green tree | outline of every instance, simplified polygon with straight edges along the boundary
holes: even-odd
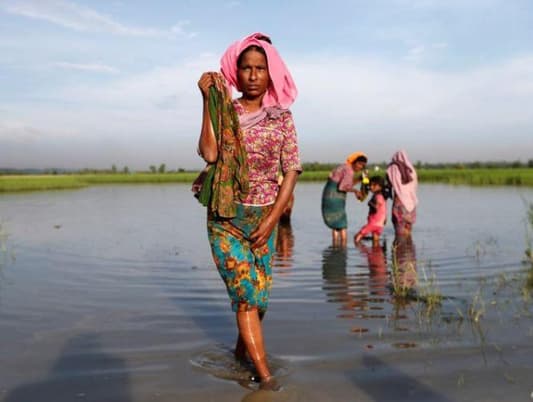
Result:
[[[115,164],[113,164],[111,169],[112,173],[115,173],[113,174],[117,173],[117,168]]]
[[[160,173],[165,173],[166,169],[166,165],[167,164],[164,163],[160,164],[158,171]]]
[[[150,165],[149,170],[150,168],[151,173],[156,173],[156,166],[154,165]]]
[[[128,174],[130,173],[128,166],[124,166],[123,171],[123,173]]]

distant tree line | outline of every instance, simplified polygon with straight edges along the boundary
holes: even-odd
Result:
[[[0,168],[0,175],[50,175],[85,174],[130,174],[132,172],[128,166],[124,166],[120,168],[114,163],[109,169],[100,169],[88,168],[76,169],[54,168],[35,169],[35,168],[22,169],[12,168]],[[136,170],[135,173],[156,173],[160,174],[169,173],[196,172],[199,170],[198,169],[188,170],[181,168],[177,168],[173,170],[168,170],[164,162],[157,167],[154,165],[150,165],[147,170]]]
[[[533,168],[533,159],[530,159],[526,162],[522,162],[518,160],[514,161],[491,161],[483,162],[479,161],[469,162],[439,163],[434,163],[418,161],[414,164],[416,169],[493,169],[516,168]],[[330,171],[340,163],[307,162],[302,164],[303,170],[306,171]],[[378,163],[369,163],[369,169],[377,166],[382,169],[386,169],[388,162],[380,162]]]
[[[416,169],[494,169],[533,168],[533,159],[529,159],[527,162],[515,161],[489,161],[483,162],[479,161],[469,162],[439,163],[434,163],[418,161],[414,164]],[[0,168],[0,175],[30,175],[45,174],[49,175],[68,174],[128,174],[132,172],[128,166],[124,166],[120,168],[114,163],[110,169],[94,169],[90,168],[76,169],[53,168],[35,169]],[[178,168],[174,170],[168,170],[165,163],[162,163],[158,166],[154,165],[150,165],[146,171],[141,170],[136,172],[143,173],[161,174],[170,173],[195,172],[199,169],[190,169]],[[331,171],[340,163],[306,162],[302,164],[304,171],[310,172],[315,171]],[[388,162],[382,162],[376,163],[369,163],[368,168],[372,169],[377,166],[381,169],[386,169]]]

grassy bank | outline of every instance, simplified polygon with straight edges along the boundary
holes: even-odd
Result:
[[[494,185],[503,186],[507,185],[518,186],[533,186],[533,168],[522,168],[512,169],[421,169],[417,171],[420,182],[431,183],[441,183],[457,185],[468,185],[479,186]],[[302,175],[301,180],[306,181],[321,181],[327,179],[329,172],[323,171],[306,172]],[[383,170],[378,174],[384,174]]]
[[[179,173],[169,173],[157,174],[151,173],[113,174],[79,174],[57,175],[12,175],[0,176],[0,192],[35,191],[41,190],[74,189],[94,185],[106,184],[169,183],[192,183],[198,173],[193,172],[181,172]],[[418,173],[420,182],[433,183],[443,183],[457,185],[474,185],[479,186],[492,185],[533,186],[533,168],[520,168],[510,169],[420,169]],[[301,176],[300,181],[326,181],[329,171],[306,171]]]
[[[420,182],[427,182],[444,183],[457,185],[461,184],[479,186],[493,185],[504,186],[508,185],[515,186],[533,186],[533,168],[517,168],[515,169],[429,169],[425,170],[423,169],[418,172]]]
[[[171,173],[159,174],[138,173],[134,174],[80,174],[58,175],[36,175],[0,176],[0,192],[36,191],[41,190],[74,189],[85,187],[90,185],[111,184],[166,183],[191,183],[197,175],[197,173]]]

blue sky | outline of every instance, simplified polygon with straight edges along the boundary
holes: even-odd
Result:
[[[0,167],[29,167],[106,168],[114,164],[140,170],[165,162],[168,168],[200,168],[203,163],[196,153],[202,104],[196,82],[203,71],[217,69],[220,55],[231,42],[256,30],[269,34],[291,70],[300,94],[292,109],[298,131],[302,161],[340,162],[352,151],[365,150],[371,161],[386,161],[396,149],[406,149],[414,161],[440,162],[533,159],[533,0],[471,0],[275,1],[161,1],[0,0]]]

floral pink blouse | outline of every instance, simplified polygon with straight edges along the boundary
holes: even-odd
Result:
[[[354,188],[354,173],[355,173],[350,164],[345,163],[338,166],[330,173],[329,178],[334,182],[338,183],[337,189],[342,192],[346,192]]]
[[[249,193],[243,203],[247,205],[269,205],[275,202],[279,190],[278,179],[279,169],[284,174],[290,171],[302,172],[296,132],[291,112],[284,109],[277,118],[270,114],[258,123],[247,129],[243,130],[244,144],[247,153],[248,173],[250,186]],[[237,114],[241,115],[245,112],[243,106],[235,99],[234,104]]]

